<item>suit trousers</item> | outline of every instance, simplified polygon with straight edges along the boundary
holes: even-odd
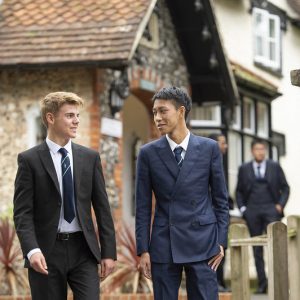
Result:
[[[266,232],[267,226],[269,224],[276,221],[280,221],[281,217],[277,211],[274,203],[269,205],[262,205],[261,207],[253,206],[248,206],[244,214],[244,217],[247,223],[251,237],[261,235]],[[267,280],[265,272],[265,267],[263,255],[263,246],[254,246],[253,249],[258,279],[258,283],[259,287],[265,287],[267,284]]]
[[[44,275],[35,271],[31,268],[29,268],[28,273],[32,297],[32,300],[67,300],[68,284],[73,292],[74,300],[99,300],[99,296],[100,290],[99,285],[98,264],[96,259],[91,252],[82,233],[78,232],[71,235],[69,240],[56,240],[55,245],[51,253],[46,259],[48,270],[48,275]]]
[[[181,264],[169,263],[152,263],[152,270],[151,268],[154,293],[154,300],[178,300],[179,287],[181,283],[183,270],[185,270],[186,276],[186,284],[187,296],[189,300],[218,300],[218,289],[216,272],[212,270],[208,264],[208,260],[205,261]]]

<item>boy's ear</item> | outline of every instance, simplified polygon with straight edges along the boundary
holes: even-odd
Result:
[[[47,114],[46,112],[46,119],[48,124],[53,124],[54,122],[54,117],[53,113],[48,112]]]

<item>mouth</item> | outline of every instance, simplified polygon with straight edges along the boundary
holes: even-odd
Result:
[[[167,125],[165,124],[157,124],[157,128],[160,129],[161,129],[165,126]]]

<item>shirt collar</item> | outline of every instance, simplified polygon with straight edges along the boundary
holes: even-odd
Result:
[[[179,144],[175,143],[167,134],[166,136],[167,140],[170,146],[172,151],[174,151],[175,148],[179,146],[181,146],[185,152],[186,151],[187,151],[188,144],[190,136],[190,132],[189,130],[186,136],[183,141]]]
[[[52,141],[47,137],[46,140],[46,142],[50,150],[53,154],[56,154],[59,150],[60,148],[64,148],[69,152],[67,153],[72,154],[72,147],[71,138],[69,141],[64,147],[62,147],[54,142]]]
[[[254,159],[253,161],[253,167],[256,168],[259,166],[262,168],[265,168],[266,164],[266,160],[264,160],[260,163],[257,163]]]

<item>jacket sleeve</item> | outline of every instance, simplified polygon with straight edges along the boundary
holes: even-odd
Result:
[[[27,255],[32,249],[39,248],[37,241],[35,232],[35,228],[33,220],[34,206],[34,181],[32,171],[28,163],[25,158],[20,153],[18,156],[18,168],[16,176],[15,183],[14,200],[13,198],[14,205],[13,214],[16,232],[20,241],[21,247],[25,259]]]
[[[144,148],[141,148],[138,157],[137,161],[136,182],[136,233],[137,255],[139,256],[143,253],[149,251],[150,235],[151,222],[152,202],[152,188],[150,172],[149,168],[149,164],[146,153]]]
[[[96,216],[100,239],[101,253],[101,258],[108,258],[115,259],[117,258],[116,249],[116,242],[114,225],[112,217],[109,203],[108,198],[105,187],[105,182],[102,170],[101,161],[98,153],[95,160],[94,169],[93,186],[92,199],[92,203],[94,211]]]
[[[284,208],[288,200],[290,191],[290,188],[288,184],[284,173],[280,165],[278,165],[279,170],[279,174],[280,194],[279,204]]]
[[[217,143],[215,143],[213,147],[210,176],[210,184],[212,201],[217,219],[219,244],[226,248],[227,246],[228,235],[229,217],[228,196],[224,174],[223,168],[222,157]]]
[[[239,209],[244,206],[246,206],[246,202],[244,198],[245,188],[243,185],[243,171],[242,167],[240,167],[238,173],[238,177],[236,191],[236,201]]]

